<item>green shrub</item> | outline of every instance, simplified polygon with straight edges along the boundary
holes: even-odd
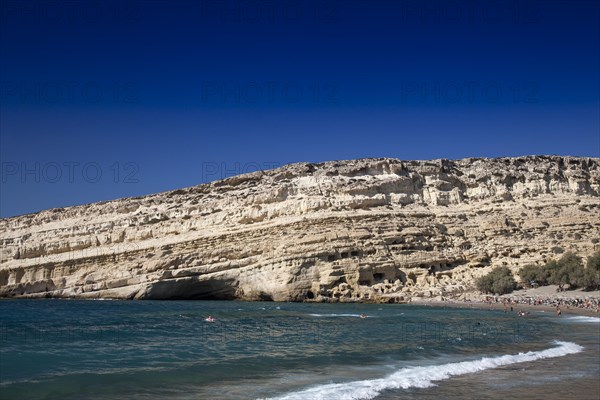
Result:
[[[600,271],[588,267],[585,270],[581,286],[586,290],[595,290],[600,289]]]
[[[597,250],[592,256],[588,257],[587,262],[587,268],[590,268],[600,272],[600,250]]]
[[[551,268],[550,283],[558,285],[561,289],[565,285],[569,285],[570,288],[576,288],[585,285],[585,270],[581,258],[570,252],[566,252]]]
[[[499,295],[510,293],[517,287],[512,273],[508,267],[496,267],[489,273],[476,280],[476,285],[479,290],[485,293],[491,293]]]
[[[532,282],[540,286],[544,286],[548,284],[549,275],[548,271],[545,267],[541,267],[533,265],[526,265],[519,270],[518,274],[522,281],[524,285],[528,287],[533,287]]]
[[[546,277],[549,284],[555,284],[556,279],[559,271],[561,267],[560,267],[559,263],[555,260],[551,260],[544,265],[543,269]]]
[[[582,285],[581,286],[587,290],[593,290],[600,289],[600,251],[598,251],[592,255],[593,256],[588,257],[583,279]]]
[[[521,268],[518,273],[525,286],[530,287],[532,282],[534,282],[541,286],[549,284],[553,284],[557,285],[561,288],[567,284],[571,288],[583,288],[587,290],[594,290],[600,288],[600,251],[596,251],[593,255],[588,257],[585,268],[581,258],[570,252],[565,253],[560,259],[548,261],[542,268],[532,265],[527,265]]]

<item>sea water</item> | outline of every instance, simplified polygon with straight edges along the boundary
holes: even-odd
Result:
[[[600,318],[563,315],[535,311],[526,317],[500,311],[404,305],[275,303],[263,302],[17,300],[0,300],[0,398],[5,399],[337,399],[521,399],[600,399]],[[204,320],[210,315],[216,319],[213,323]]]

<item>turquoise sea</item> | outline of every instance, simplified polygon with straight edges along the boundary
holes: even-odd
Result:
[[[600,318],[563,315],[534,311],[528,318],[498,311],[401,305],[271,303],[267,302],[6,300],[0,302],[0,399],[249,399],[508,399],[600,399]],[[205,322],[208,315],[215,317],[215,322]]]

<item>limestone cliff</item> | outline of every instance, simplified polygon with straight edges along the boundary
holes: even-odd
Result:
[[[283,301],[405,301],[413,297],[459,296],[472,290],[473,278],[487,272],[492,266],[505,265],[515,269],[527,263],[541,263],[568,249],[585,256],[597,248],[600,238],[600,159],[546,156],[531,156],[515,158],[412,161],[377,159],[294,164],[272,170],[247,174],[199,186],[146,196],[46,211],[0,220],[0,296],[153,299],[257,299]]]

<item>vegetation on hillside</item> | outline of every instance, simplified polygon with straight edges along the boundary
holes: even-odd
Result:
[[[510,293],[517,287],[511,270],[506,266],[494,268],[491,272],[477,279],[476,285],[479,290],[485,293],[490,293],[500,295]]]
[[[543,286],[551,284],[558,285],[562,290],[567,284],[570,289],[581,288],[588,290],[600,289],[600,251],[597,251],[587,259],[586,266],[584,266],[582,258],[577,256],[571,252],[567,252],[559,260],[551,260],[542,266],[528,265],[521,268],[518,274],[522,281],[524,286],[529,287]]]
[[[582,288],[586,290],[593,290],[600,289],[600,251],[596,251],[592,256],[588,257],[584,267],[583,259],[571,252],[566,252],[557,260],[551,260],[542,266],[526,265],[519,270],[518,274],[524,287],[533,287],[551,285],[557,285],[562,291],[567,285],[569,289]],[[476,280],[476,286],[481,292],[499,295],[511,293],[517,286],[512,273],[508,267],[496,267],[489,273]]]

